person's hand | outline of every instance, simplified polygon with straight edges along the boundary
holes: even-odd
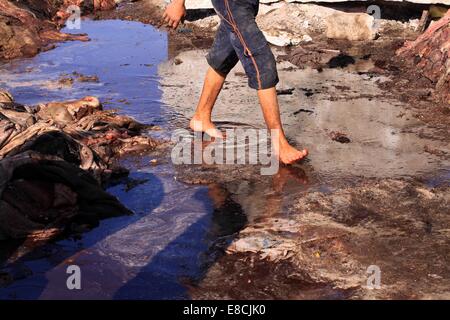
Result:
[[[182,19],[186,14],[186,9],[185,7],[184,0],[173,0],[166,8],[163,17],[164,22],[170,27],[174,29],[176,29]]]

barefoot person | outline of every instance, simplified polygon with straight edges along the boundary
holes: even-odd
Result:
[[[259,0],[211,0],[214,8],[220,18],[221,22],[216,35],[214,43],[207,57],[207,61],[210,67],[207,71],[201,96],[195,114],[190,123],[191,130],[202,131],[213,137],[222,137],[221,133],[214,125],[211,119],[212,109],[225,81],[226,76],[240,60],[248,77],[248,83],[250,87],[257,90],[259,100],[268,129],[279,130],[279,143],[274,143],[275,148],[281,162],[286,164],[290,164],[304,158],[308,153],[306,149],[299,150],[291,146],[286,139],[281,123],[277,96],[275,87],[279,80],[274,57],[264,36],[258,27],[255,21],[259,6]],[[176,29],[186,12],[185,5],[185,0],[173,0],[167,7],[163,17],[168,26]]]

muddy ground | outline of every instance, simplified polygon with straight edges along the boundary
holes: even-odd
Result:
[[[319,39],[305,45],[282,49],[274,47],[281,81],[279,85],[282,115],[288,137],[298,146],[308,148],[311,156],[304,163],[290,167],[282,167],[277,175],[270,177],[261,176],[258,168],[247,166],[188,165],[178,167],[177,180],[192,184],[207,184],[218,207],[230,198],[242,208],[249,222],[226,249],[226,254],[213,264],[202,281],[188,284],[192,297],[198,299],[235,298],[324,299],[366,299],[379,298],[410,299],[449,298],[449,212],[450,190],[449,105],[433,94],[433,84],[415,72],[408,63],[395,58],[394,53],[406,39],[414,39],[417,34],[393,28],[374,41],[360,42]],[[159,68],[164,102],[180,114],[177,122],[182,128],[193,113],[201,88],[203,74],[207,66],[204,60],[205,50],[211,42],[213,33],[195,26],[169,32],[170,60]],[[254,93],[248,88],[242,68],[238,65],[228,78],[214,114],[220,128],[263,128],[263,122]],[[149,2],[140,2],[109,13],[105,17],[136,20],[159,25],[158,14],[148,14]],[[368,269],[372,265],[379,266],[382,276],[381,290],[367,288]],[[346,144],[331,140],[337,130],[351,141]],[[221,239],[216,245],[221,249],[226,239]]]
[[[23,57],[32,57],[39,53],[55,48],[58,42],[78,40],[85,41],[89,40],[87,36],[82,34],[69,34],[59,31],[69,17],[75,19],[81,15],[98,10],[111,10],[115,8],[116,4],[114,0],[87,1],[81,0],[46,0],[38,1],[20,0],[14,1],[0,0],[0,61]],[[78,5],[79,12],[68,10],[71,5]]]
[[[416,35],[394,31],[370,42],[355,42],[318,39],[302,47],[272,48],[278,60],[280,101],[287,136],[295,146],[308,148],[311,154],[305,162],[292,166],[282,167],[275,176],[261,176],[259,166],[231,165],[177,165],[175,179],[191,185],[207,185],[210,197],[225,221],[230,214],[242,211],[246,217],[246,225],[235,233],[217,239],[211,250],[215,255],[205,275],[199,280],[182,280],[193,299],[316,299],[411,299],[450,299],[449,245],[450,169],[449,104],[433,94],[433,85],[405,64],[393,58],[395,50],[400,47],[405,39],[413,39]],[[201,88],[203,74],[207,67],[204,56],[213,39],[213,31],[187,24],[179,30],[169,32],[169,60],[158,67],[163,101],[174,113],[172,128],[186,128],[188,119],[193,113]],[[263,128],[264,124],[254,91],[248,88],[242,67],[238,65],[230,74],[215,109],[214,118],[220,128]],[[151,0],[121,4],[116,11],[97,13],[95,19],[127,19],[160,26],[160,11]],[[375,265],[381,270],[381,289],[368,288],[368,267]],[[170,147],[159,161],[170,161]],[[348,139],[336,139],[336,133]]]

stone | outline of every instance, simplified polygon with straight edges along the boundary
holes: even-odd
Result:
[[[201,9],[213,9],[213,6],[211,0],[186,0],[185,3],[186,9],[190,10]]]
[[[352,41],[373,40],[376,35],[376,30],[374,24],[374,17],[364,13],[345,13],[342,12],[338,13],[334,13],[326,19],[327,30],[326,31],[326,37],[333,39],[343,39]]]

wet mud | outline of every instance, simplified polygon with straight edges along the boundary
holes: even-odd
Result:
[[[385,89],[393,79],[389,72],[373,72],[376,67],[373,59],[361,57],[336,66],[327,64],[339,51],[322,51],[326,56],[321,65],[298,66],[285,60],[286,51],[275,50],[281,82],[278,87],[282,118],[288,138],[298,147],[306,147],[310,152],[308,159],[294,166],[282,167],[275,176],[260,176],[260,167],[248,165],[177,165],[177,179],[190,184],[220,183],[243,209],[249,222],[227,248],[227,254],[219,259],[208,271],[204,279],[189,290],[193,297],[199,299],[231,298],[340,299],[448,299],[448,226],[449,188],[448,127],[438,114],[433,121],[425,121],[413,107],[393,92]],[[171,60],[160,65],[159,70],[163,90],[162,99],[184,118],[181,127],[192,116],[201,88],[202,78],[207,66],[204,60],[205,50],[182,51]],[[240,128],[265,128],[255,93],[246,86],[245,72],[238,65],[228,77],[212,115],[219,129]],[[382,276],[381,289],[372,289],[368,281],[370,266],[379,266]],[[431,100],[418,102],[422,107]],[[184,62],[176,65],[174,58]]]
[[[98,227],[74,239],[68,238],[31,250],[16,243],[5,245],[1,275],[7,285],[0,289],[2,298],[91,298],[212,299],[225,298],[248,299],[448,299],[450,286],[448,261],[449,239],[449,190],[450,154],[447,118],[434,111],[446,108],[427,94],[411,97],[396,86],[397,80],[412,76],[402,74],[383,58],[401,44],[393,40],[384,46],[355,44],[347,42],[325,42],[312,49],[275,50],[280,75],[279,98],[287,136],[294,145],[308,148],[310,156],[300,164],[282,167],[274,176],[261,176],[259,165],[173,165],[170,158],[172,145],[164,144],[147,156],[124,158],[120,164],[130,170],[129,177],[110,185],[107,191],[136,214],[102,221]],[[186,128],[199,96],[206,64],[204,46],[213,38],[196,30],[166,34],[134,22],[96,21],[86,31],[93,40],[89,43],[70,43],[47,53],[37,63],[9,66],[1,75],[27,102],[65,97],[69,89],[76,96],[87,91],[105,101],[106,108],[118,108],[143,123],[161,126],[160,137],[169,140],[173,131]],[[238,65],[228,77],[212,117],[220,129],[265,128],[254,91],[248,88],[242,67]],[[149,1],[121,5],[110,17],[156,24],[156,18],[141,10]],[[82,293],[65,289],[66,267],[71,264],[82,265],[87,282]],[[99,82],[79,82],[74,75],[71,86],[61,86],[57,79],[74,73],[98,76]],[[381,271],[380,289],[371,287],[369,270],[372,265]],[[99,50],[105,55],[100,66],[82,62],[99,54]],[[71,59],[55,66],[52,62],[68,52],[78,52]],[[106,43],[118,49],[112,56],[100,50]],[[44,71],[31,75],[25,72],[28,68]],[[112,27],[115,31],[115,39],[105,36]],[[127,59],[127,45],[134,51]],[[149,36],[153,40],[151,48],[147,47]],[[403,81],[403,89],[410,83]]]

